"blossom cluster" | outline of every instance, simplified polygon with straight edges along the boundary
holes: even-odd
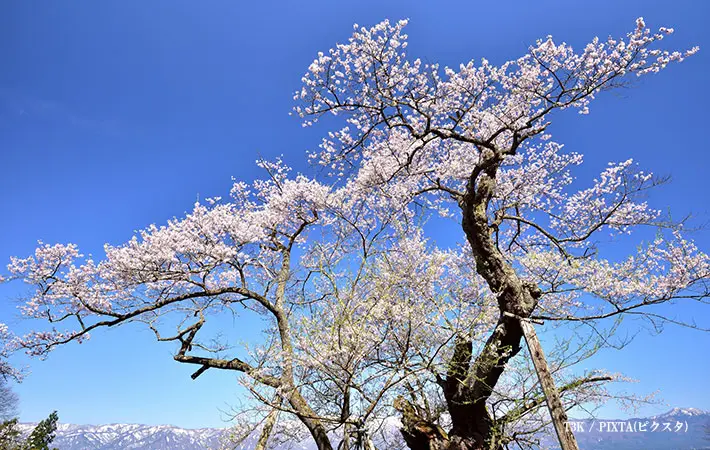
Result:
[[[20,306],[21,313],[27,317],[45,320],[54,325],[51,329],[29,333],[17,342],[31,354],[44,355],[56,345],[74,340],[86,339],[92,326],[103,321],[132,319],[146,320],[169,311],[184,311],[179,301],[191,299],[195,308],[218,309],[223,305],[213,302],[211,293],[235,287],[248,288],[271,282],[278,267],[277,253],[291,240],[303,239],[300,228],[318,221],[327,223],[327,208],[332,189],[304,176],[286,177],[289,169],[278,162],[261,164],[271,175],[268,179],[255,181],[251,187],[239,182],[234,183],[231,203],[211,198],[206,204],[196,203],[192,211],[183,218],[176,218],[161,226],[150,225],[121,246],[105,245],[106,258],[99,262],[81,254],[75,244],[39,244],[33,255],[26,258],[12,258],[8,266],[9,276],[6,281],[21,279],[35,288],[35,293]]]

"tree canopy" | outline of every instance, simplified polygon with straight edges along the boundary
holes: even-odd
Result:
[[[304,76],[295,111],[310,126],[329,113],[343,121],[309,157],[324,169],[312,177],[293,173],[280,161],[259,161],[265,176],[253,183],[235,182],[227,200],[213,198],[197,203],[187,216],[146,228],[122,246],[107,245],[101,261],[82,255],[75,244],[41,244],[31,257],[11,259],[6,280],[21,279],[36,289],[21,307],[22,314],[38,323],[36,331],[11,339],[10,347],[42,358],[59,345],[84,340],[96,329],[140,321],[160,340],[174,343],[174,360],[195,366],[194,379],[210,369],[238,371],[255,400],[247,414],[264,417],[260,442],[264,449],[281,415],[295,416],[303,427],[280,426],[279,435],[292,437],[308,432],[320,450],[349,447],[380,432],[380,440],[396,440],[412,449],[500,449],[513,442],[533,446],[547,418],[538,382],[527,358],[520,357],[523,319],[561,328],[559,346],[547,351],[566,408],[612,397],[605,384],[618,378],[599,371],[580,372],[573,367],[609,343],[618,318],[637,315],[655,324],[670,320],[653,307],[678,300],[707,300],[710,259],[685,236],[683,222],[672,221],[647,202],[647,193],[667,181],[639,169],[630,159],[611,163],[593,180],[576,181],[574,173],[584,159],[551,138],[551,123],[558,109],[589,113],[592,100],[602,92],[626,85],[634,77],[654,73],[697,52],[697,47],[683,52],[660,49],[671,28],[652,32],[640,18],[625,38],[593,39],[581,52],[549,38],[537,41],[525,55],[496,67],[484,59],[449,68],[407,57],[406,21],[355,28],[351,40],[317,56]],[[240,347],[208,326],[212,316],[263,317],[269,324],[258,347]],[[460,223],[461,245],[444,249],[427,236],[427,222],[436,213]],[[623,259],[608,256],[608,246],[621,241],[637,244],[636,252]],[[393,414],[401,419],[401,437],[385,433]],[[643,227],[655,231],[655,238],[643,239]]]

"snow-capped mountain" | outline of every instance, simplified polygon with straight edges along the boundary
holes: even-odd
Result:
[[[578,428],[575,432],[581,450],[692,450],[710,450],[710,412],[692,408],[675,408],[663,414],[645,418],[619,419],[588,419],[576,421]],[[61,450],[195,450],[219,449],[221,439],[229,431],[215,428],[187,429],[166,425],[152,426],[134,424],[88,425],[59,424],[53,446]],[[288,447],[304,450],[315,450],[315,446],[307,440]],[[253,435],[236,448],[245,450],[253,448],[256,440]],[[542,443],[543,448],[555,448],[553,439],[545,438]],[[22,424],[23,430],[28,433],[35,424]],[[391,432],[396,433],[396,420],[386,425],[392,428]],[[645,427],[642,432],[638,426],[645,422]],[[663,430],[668,425],[672,431]],[[683,425],[676,431],[677,424]]]
[[[53,446],[61,450],[174,450],[191,450],[214,449],[218,448],[221,436],[225,433],[224,429],[207,428],[199,429],[185,429],[167,425],[153,426],[135,424],[85,425],[59,424]],[[33,428],[34,424],[22,424],[23,431],[28,432]]]
[[[669,411],[663,414],[655,416],[652,416],[648,419],[658,419],[666,417],[673,417],[682,416],[693,417],[706,415],[710,414],[710,411],[705,411],[695,408],[674,408]]]

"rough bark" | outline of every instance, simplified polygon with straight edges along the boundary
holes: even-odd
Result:
[[[325,428],[314,411],[310,407],[302,396],[297,390],[293,389],[289,398],[289,403],[293,408],[297,416],[303,424],[307,427],[317,446],[318,450],[333,450],[331,443]]]
[[[439,426],[424,419],[419,416],[414,406],[401,396],[394,401],[394,408],[400,412],[403,426],[401,432],[406,443],[411,450],[444,450],[449,438],[446,432]]]
[[[265,419],[263,427],[261,431],[260,436],[254,449],[255,450],[266,450],[268,441],[270,437],[277,420],[280,410],[281,401],[280,397],[276,402],[275,406],[269,413]]]
[[[541,293],[538,287],[522,281],[497,247],[493,238],[487,210],[496,185],[496,172],[502,159],[501,155],[489,149],[484,149],[482,153],[482,163],[472,172],[465,195],[459,200],[462,211],[462,227],[475,259],[477,273],[485,279],[492,292],[496,294],[500,311],[498,322],[475,361],[472,354],[472,342],[463,337],[457,339],[446,377],[438,380],[444,394],[452,423],[449,433],[430,432],[436,426],[417,416],[414,408],[405,408],[400,402],[404,425],[402,433],[411,450],[498,450],[502,447],[486,405],[505,368],[506,363],[520,351],[523,332],[519,320],[506,314],[527,318],[533,312]]]

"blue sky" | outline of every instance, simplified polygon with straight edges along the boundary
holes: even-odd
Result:
[[[609,161],[634,157],[644,169],[673,176],[673,183],[652,199],[655,207],[670,207],[675,217],[694,212],[697,224],[710,220],[707,144],[705,140],[710,95],[706,86],[710,61],[709,2],[692,1],[543,1],[471,2],[361,1],[357,2],[103,1],[76,0],[69,2],[0,2],[0,182],[0,262],[32,252],[37,241],[77,243],[85,253],[101,254],[103,242],[118,244],[130,238],[134,230],[184,214],[198,197],[227,196],[232,177],[248,180],[260,175],[255,169],[254,159],[280,155],[295,168],[305,171],[305,151],[315,148],[325,128],[305,129],[289,113],[300,78],[318,51],[324,51],[350,35],[352,24],[371,25],[383,19],[409,18],[410,54],[448,66],[484,57],[496,63],[520,56],[534,40],[549,34],[579,47],[594,36],[621,35],[633,27],[635,17],[644,16],[649,25],[676,27],[676,34],[667,42],[675,48],[702,47],[699,55],[593,103],[590,116],[558,115],[551,131],[568,149],[584,153],[589,177]],[[193,369],[171,361],[171,346],[155,344],[152,335],[137,325],[95,334],[88,343],[60,348],[46,361],[31,361],[31,375],[15,388],[21,399],[21,420],[35,422],[57,408],[62,421],[73,423],[136,422],[194,427],[223,425],[224,413],[239,400],[236,376],[212,370],[193,382],[189,377]],[[710,362],[696,353],[710,347],[710,335],[669,326],[661,336],[641,335],[622,352],[601,354],[596,364],[641,380],[630,389],[640,392],[659,391],[670,405],[710,409]],[[15,317],[15,299],[22,291],[16,286],[1,286],[0,291],[0,320],[22,329]],[[710,322],[708,309],[678,307],[681,314]],[[710,250],[707,232],[693,236],[704,250]],[[259,324],[237,324],[248,332]]]

